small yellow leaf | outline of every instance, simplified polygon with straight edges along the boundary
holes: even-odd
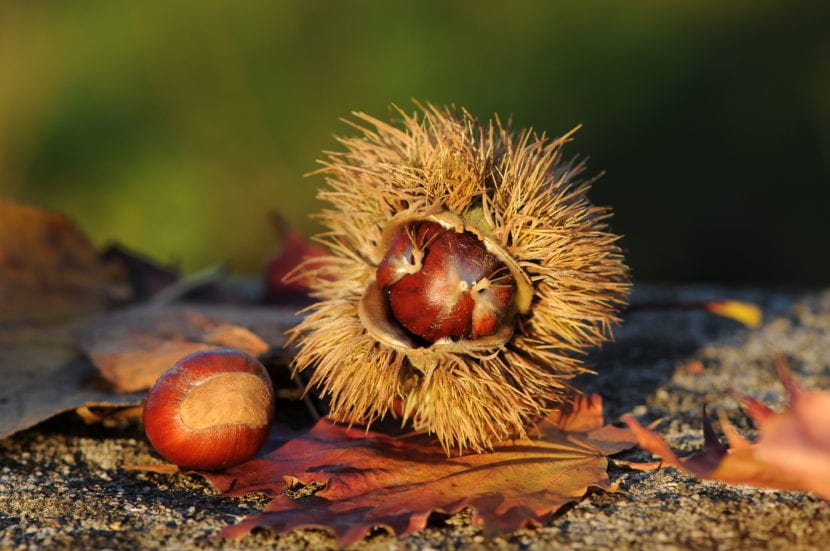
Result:
[[[751,328],[755,328],[759,327],[763,319],[763,314],[761,308],[757,305],[752,303],[734,300],[724,300],[718,301],[706,302],[705,309],[709,312],[736,320]]]

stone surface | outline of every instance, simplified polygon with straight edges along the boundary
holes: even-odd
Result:
[[[232,542],[215,539],[218,529],[264,507],[262,496],[234,499],[217,496],[201,478],[181,475],[171,476],[125,470],[124,465],[158,462],[139,426],[113,429],[86,426],[70,414],[0,441],[0,549],[119,549],[158,548],[183,549],[334,548],[333,539],[324,531],[298,531],[280,536],[263,531]],[[702,446],[700,408],[705,400],[713,413],[723,410],[744,434],[753,435],[753,427],[725,391],[730,387],[779,408],[786,398],[772,368],[772,352],[780,352],[790,360],[795,378],[807,387],[830,389],[830,291],[797,292],[649,286],[635,290],[634,303],[667,303],[731,298],[754,302],[764,308],[765,320],[761,328],[749,329],[734,321],[698,311],[674,309],[632,309],[616,333],[616,341],[594,355],[598,375],[581,377],[580,387],[603,394],[609,420],[631,411],[643,422],[663,418],[659,430],[674,448],[686,454]],[[425,531],[400,541],[381,530],[356,545],[355,549],[544,549],[563,547],[576,549],[635,548],[662,549],[746,549],[750,548],[823,549],[830,538],[830,509],[824,501],[804,493],[760,490],[699,481],[670,469],[644,473],[612,466],[611,477],[620,483],[617,493],[595,493],[557,516],[549,525],[490,539],[469,524],[470,514],[433,519]],[[620,456],[628,460],[646,460],[650,456],[637,449]]]

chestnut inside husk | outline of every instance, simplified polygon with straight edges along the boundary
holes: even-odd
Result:
[[[382,245],[384,252],[376,270],[375,279],[368,286],[360,305],[360,317],[369,332],[381,341],[399,348],[482,349],[498,347],[512,336],[515,314],[528,311],[533,292],[529,279],[507,252],[489,240],[479,228],[447,213],[429,217],[396,219],[389,225]]]

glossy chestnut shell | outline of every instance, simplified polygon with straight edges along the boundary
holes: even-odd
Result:
[[[148,395],[144,407],[143,417],[146,435],[155,449],[167,460],[183,468],[203,470],[218,470],[241,463],[253,457],[266,441],[274,415],[274,391],[269,375],[260,362],[246,353],[231,349],[199,351],[181,359],[158,379]]]
[[[503,249],[494,244],[476,227],[445,214],[426,218],[403,218],[390,224],[383,245],[383,255],[377,266],[374,280],[368,287],[359,308],[361,318],[368,331],[381,341],[400,349],[463,350],[485,349],[503,344],[512,335],[514,315],[528,311],[533,292],[530,282],[525,274]]]
[[[402,227],[393,238],[389,250],[377,270],[376,282],[386,291],[394,319],[411,333],[429,343],[445,338],[460,339],[475,339],[493,334],[509,310],[515,291],[514,280],[504,264],[494,255],[488,252],[482,241],[470,232],[445,228],[436,222],[412,222]]]

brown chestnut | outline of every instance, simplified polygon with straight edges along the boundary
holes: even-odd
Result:
[[[387,251],[376,271],[376,281],[387,294],[389,306],[396,321],[411,333],[430,343],[447,338],[475,339],[494,334],[511,309],[515,292],[515,282],[506,266],[494,255],[487,250],[484,243],[474,233],[446,228],[435,222],[423,221],[405,225],[394,235]]]
[[[145,431],[153,447],[168,461],[184,468],[203,470],[218,470],[238,464],[252,458],[266,441],[274,416],[274,391],[269,375],[260,362],[244,352],[232,349],[198,351],[181,359],[160,377],[148,394],[143,413]]]

